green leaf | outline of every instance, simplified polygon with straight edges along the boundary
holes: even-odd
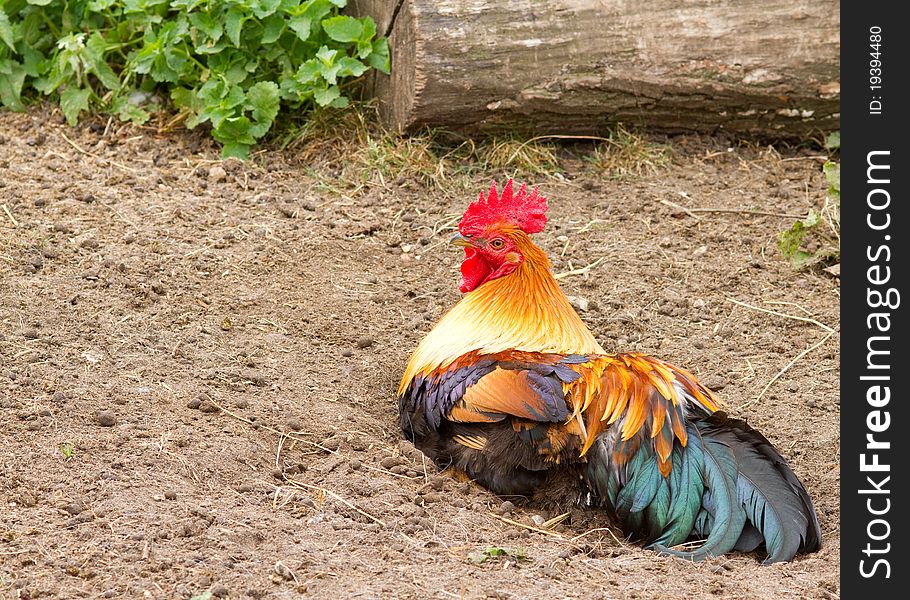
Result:
[[[331,107],[341,109],[345,108],[349,105],[349,101],[347,97],[343,96],[339,96],[333,100],[329,105]]]
[[[260,19],[270,16],[275,13],[281,3],[281,0],[251,0],[249,3],[254,15]]]
[[[261,44],[270,44],[275,42],[279,39],[285,28],[285,19],[277,15],[273,15],[263,21],[263,32],[261,40]]]
[[[98,78],[104,87],[110,90],[115,90],[120,88],[120,80],[109,65],[104,57],[105,52],[107,49],[107,43],[100,33],[94,32],[86,44],[85,55],[87,66]]]
[[[477,552],[472,552],[468,554],[469,560],[476,564],[481,564],[485,562],[489,559],[497,559],[506,556],[520,560],[527,560],[527,555],[524,549],[519,548],[515,549],[511,548],[487,547],[483,551]]]
[[[181,9],[185,12],[188,13],[201,4],[202,4],[203,0],[171,0],[171,7]]]
[[[301,41],[306,41],[309,39],[311,31],[312,21],[308,16],[294,16],[288,23],[288,27],[295,32]]]
[[[314,98],[317,104],[321,106],[328,106],[338,98],[340,97],[340,88],[336,85],[332,85],[332,86],[315,90],[314,94]]]
[[[26,69],[17,62],[10,59],[0,59],[0,104],[12,110],[19,111],[24,110],[24,106],[21,102],[21,93],[26,76]]]
[[[114,97],[111,103],[111,110],[117,114],[120,120],[126,122],[128,121],[138,125],[146,123],[150,117],[149,112],[129,101],[130,95],[119,95]]]
[[[831,150],[840,150],[840,131],[830,133],[826,138],[824,144],[826,149]]]
[[[368,65],[378,70],[387,75],[390,74],[390,53],[387,38],[382,38],[373,42],[371,54],[366,59]]]
[[[79,115],[83,110],[87,110],[89,106],[89,99],[91,95],[91,89],[85,88],[69,87],[60,94],[60,101],[61,109],[71,127],[77,124]]]
[[[373,39],[376,34],[376,27],[375,23],[371,17],[366,17],[361,20],[363,27],[363,31],[358,41],[357,39],[357,55],[359,59],[364,59],[370,55],[373,51]]]
[[[189,20],[193,27],[204,33],[208,37],[207,42],[210,46],[217,42],[221,37],[223,33],[223,28],[220,22],[210,15],[206,13],[198,12],[194,12],[188,15]]]
[[[253,119],[257,122],[267,122],[271,124],[277,115],[280,104],[279,90],[278,85],[270,81],[263,81],[255,84],[247,91],[246,98],[246,107],[251,111]]]
[[[15,54],[15,39],[13,30],[8,16],[0,5],[0,41],[4,42]]]
[[[240,38],[244,22],[248,17],[243,13],[241,9],[235,6],[229,10],[225,17],[225,30],[229,39],[235,47],[240,47]]]
[[[363,33],[363,26],[359,19],[345,15],[339,15],[322,21],[322,28],[330,38],[338,42],[347,43],[358,41]]]
[[[316,54],[316,58],[322,61],[324,65],[329,66],[333,64],[338,51],[333,49],[329,49],[327,46],[323,45]]]
[[[223,144],[222,151],[222,158],[237,158],[243,160],[247,160],[249,157],[249,151],[251,144],[247,144],[236,142],[227,142]]]
[[[321,76],[321,63],[315,59],[310,59],[302,64],[295,75],[294,79],[301,84],[308,84],[313,83]]]
[[[50,4],[53,0],[27,0],[27,3],[31,5],[38,6],[46,6]]]
[[[840,164],[828,161],[823,165],[823,169],[829,188],[829,193],[835,194],[838,200],[840,197]]]
[[[346,56],[342,56],[336,63],[338,69],[336,74],[340,77],[357,77],[363,74],[368,68],[368,67],[358,60],[354,58]]]
[[[820,217],[818,213],[814,208],[810,208],[806,218],[802,220],[803,228],[811,228],[816,226],[820,221]]]
[[[362,32],[359,41],[364,42],[372,42],[377,32],[375,21],[369,15],[360,19],[362,27]]]

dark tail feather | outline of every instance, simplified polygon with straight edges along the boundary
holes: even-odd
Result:
[[[814,551],[820,546],[819,524],[807,492],[782,457],[763,436],[742,421],[727,418],[723,413],[716,413],[700,421],[687,424],[688,442],[686,447],[677,446],[672,453],[672,470],[667,478],[659,474],[657,458],[649,444],[642,444],[634,456],[620,468],[613,464],[611,445],[606,437],[592,448],[586,477],[591,490],[612,507],[627,533],[640,537],[660,552],[694,560],[720,555],[733,550],[752,551],[764,542],[768,552],[766,563],[790,560],[798,553]],[[705,539],[701,546],[691,552],[670,549],[694,535]]]

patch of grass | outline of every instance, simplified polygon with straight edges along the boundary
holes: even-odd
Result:
[[[472,190],[470,178],[479,174],[494,176],[504,173],[517,178],[548,177],[561,170],[555,144],[534,139],[522,140],[518,138],[491,138],[478,143],[469,140],[452,144],[452,136],[443,131],[425,131],[417,134],[403,135],[386,130],[380,123],[375,104],[361,104],[344,111],[325,110],[312,113],[305,122],[285,124],[285,131],[280,135],[281,145],[310,167],[326,188],[343,190],[351,196],[374,187],[385,188],[413,183],[432,190],[444,190],[448,193],[464,193]]]
[[[446,163],[437,151],[437,145],[432,134],[413,136],[401,136],[385,130],[380,124],[374,105],[362,104],[345,111],[317,111],[306,121],[290,128],[285,134],[282,145],[293,152],[296,157],[308,165],[327,186],[346,189],[353,195],[366,188],[387,187],[394,182],[400,184],[407,180],[413,180],[428,188],[440,188],[446,178]]]
[[[481,143],[472,154],[478,168],[484,171],[505,171],[513,173],[517,176],[550,176],[561,170],[557,153],[557,148],[554,143],[537,138],[532,138],[525,140],[518,138],[507,137],[503,138],[492,138]]]
[[[311,113],[306,120],[285,122],[279,135],[280,145],[309,167],[324,188],[356,196],[370,189],[407,186],[413,184],[430,190],[459,195],[473,193],[475,177],[500,179],[505,176],[521,180],[558,179],[563,171],[560,142],[594,141],[596,145],[583,156],[593,169],[614,178],[654,172],[669,162],[669,147],[648,141],[619,126],[606,139],[586,136],[491,137],[478,142],[472,140],[456,141],[452,134],[438,130],[428,130],[417,134],[402,135],[382,127],[375,103],[356,104],[345,111],[324,110]]]
[[[801,269],[820,264],[832,264],[840,260],[840,163],[829,161],[824,164],[823,169],[828,185],[828,189],[823,206],[818,210],[811,207],[806,217],[795,222],[789,229],[778,234],[778,246],[782,253],[791,263],[794,268]]]
[[[618,124],[607,138],[599,138],[594,150],[586,159],[591,169],[612,179],[656,173],[670,162],[670,146],[659,144],[647,140],[626,129],[623,125]]]

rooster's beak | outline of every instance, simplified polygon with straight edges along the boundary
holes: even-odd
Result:
[[[457,233],[451,238],[450,242],[452,245],[464,247],[470,247],[474,244],[467,238],[459,233]]]

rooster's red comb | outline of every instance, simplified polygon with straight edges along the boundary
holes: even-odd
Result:
[[[547,208],[546,198],[538,194],[536,186],[529,195],[526,191],[526,184],[522,183],[519,190],[513,194],[513,180],[509,179],[501,193],[497,194],[496,183],[493,182],[486,197],[481,190],[478,200],[470,204],[460,221],[458,229],[462,235],[476,235],[489,226],[499,223],[513,224],[528,234],[538,233],[543,230],[547,220],[546,214]]]

